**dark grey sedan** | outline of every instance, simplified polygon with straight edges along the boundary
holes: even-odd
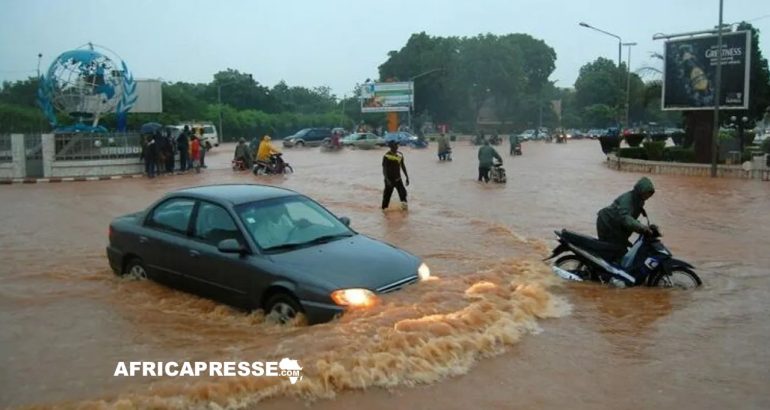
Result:
[[[348,308],[366,308],[377,303],[378,296],[430,277],[430,270],[419,258],[398,248],[357,233],[351,229],[347,218],[338,218],[312,199],[290,190],[260,185],[215,185],[184,189],[168,194],[144,211],[115,218],[110,225],[107,255],[112,269],[116,274],[147,278],[247,309],[262,309],[283,323],[301,312],[313,323],[326,321]]]

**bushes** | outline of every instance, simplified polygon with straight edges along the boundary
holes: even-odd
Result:
[[[646,154],[647,159],[651,161],[660,161],[664,159],[665,140],[661,141],[652,141],[644,142],[643,146]]]
[[[650,135],[651,140],[657,142],[663,142],[667,141],[668,137],[668,135],[664,133],[654,133]]]
[[[629,134],[624,136],[625,139],[627,144],[631,147],[639,147],[646,136],[643,134]]]
[[[695,154],[693,149],[685,148],[676,146],[674,147],[668,147],[664,148],[663,153],[663,161],[669,161],[676,162],[691,163],[695,162]]]
[[[620,145],[620,138],[616,137],[608,136],[602,136],[599,138],[602,150],[606,154],[618,150]]]
[[[631,147],[629,148],[620,148],[617,152],[617,156],[621,158],[638,159],[643,160],[647,160],[647,154],[645,148],[639,147]]]

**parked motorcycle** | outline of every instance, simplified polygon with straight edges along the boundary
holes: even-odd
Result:
[[[554,273],[565,279],[580,281],[592,281],[612,284],[618,287],[639,286],[691,289],[700,286],[702,282],[689,263],[676,259],[660,240],[662,235],[656,225],[650,225],[651,235],[640,235],[630,249],[614,244],[600,241],[594,238],[564,229],[560,231],[555,231],[559,244],[545,261],[565,253],[570,252],[558,258],[551,267]]]
[[[256,160],[253,171],[254,175],[288,174],[293,173],[293,169],[289,163],[284,161],[281,153],[275,153],[270,156],[269,161],[264,161]]]

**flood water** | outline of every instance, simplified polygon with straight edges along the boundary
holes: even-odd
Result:
[[[0,186],[0,407],[165,408],[256,408],[291,409],[300,407],[390,409],[399,408],[548,408],[609,409],[664,408],[770,408],[770,317],[770,186],[768,182],[652,175],[657,191],[646,207],[653,221],[663,227],[664,241],[676,256],[695,265],[705,286],[690,292],[649,289],[620,289],[558,280],[540,260],[549,253],[555,229],[567,228],[594,235],[596,211],[633,186],[641,175],[605,169],[597,141],[572,141],[567,144],[524,143],[522,157],[507,157],[507,144],[500,147],[509,179],[506,185],[476,183],[476,148],[463,141],[454,145],[454,162],[438,163],[434,145],[425,150],[403,149],[411,179],[408,211],[380,212],[382,150],[348,150],[327,154],[315,149],[286,150],[296,173],[285,177],[257,177],[228,169],[234,146],[225,144],[206,156],[210,167],[201,173],[145,179]],[[140,210],[169,190],[202,184],[235,182],[262,183],[294,189],[319,201],[337,215],[350,217],[355,230],[401,247],[425,259],[437,278],[386,296],[378,307],[317,326],[279,326],[266,321],[260,312],[246,312],[146,281],[132,281],[112,275],[105,254],[108,223],[116,216]],[[296,358],[303,368],[303,380],[294,386],[283,378],[112,377],[118,361],[277,361],[284,357]]]

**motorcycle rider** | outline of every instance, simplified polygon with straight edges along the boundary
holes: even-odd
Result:
[[[275,164],[273,162],[271,157],[275,154],[279,154],[280,150],[275,147],[271,142],[271,137],[268,135],[264,135],[258,149],[257,154],[257,161],[261,162],[272,170]],[[279,172],[277,169],[273,171]]]
[[[519,138],[517,134],[511,133],[509,137],[510,149],[510,153],[508,154],[512,156],[515,154],[516,148],[519,144]]]
[[[637,220],[640,214],[643,214],[645,201],[652,197],[655,191],[652,181],[646,177],[641,177],[631,190],[619,196],[608,206],[598,211],[597,224],[597,234],[600,241],[621,245],[626,248],[630,246],[628,239],[633,232],[644,235],[648,235],[652,233],[651,229]]]
[[[234,161],[241,161],[245,168],[246,169],[252,169],[253,156],[250,152],[249,147],[246,143],[246,141],[244,138],[240,138],[235,150],[234,157]]]

